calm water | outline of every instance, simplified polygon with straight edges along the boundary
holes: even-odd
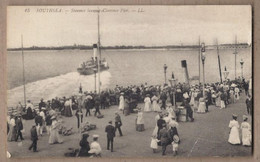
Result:
[[[117,84],[122,85],[140,84],[146,82],[149,84],[162,84],[164,80],[163,64],[168,64],[167,77],[171,77],[171,72],[174,72],[176,78],[181,82],[184,80],[183,70],[181,66],[181,60],[187,60],[189,76],[198,76],[198,50],[104,50],[101,57],[105,57],[109,63],[110,69],[101,73],[102,89],[113,87]],[[28,98],[32,98],[38,100],[40,97],[49,98],[62,95],[67,96],[72,93],[76,93],[81,82],[84,90],[93,90],[94,86],[94,76],[81,76],[77,73],[76,69],[82,61],[91,57],[93,53],[92,50],[64,50],[62,51],[24,51],[26,84],[26,91]],[[11,103],[16,102],[23,99],[22,78],[22,55],[20,51],[8,52],[8,78],[9,94],[8,98]],[[207,50],[206,53],[205,72],[206,76],[206,82],[214,82],[219,81],[219,76],[217,54],[216,50]],[[247,49],[239,49],[237,57],[237,76],[240,76],[241,72],[241,67],[239,62],[242,58],[244,61],[244,75],[247,79],[251,77],[252,61],[251,52],[249,48]],[[234,79],[234,66],[235,64],[233,50],[220,50],[220,54],[222,71],[224,71],[224,67],[226,66],[228,71],[230,72],[228,78]]]

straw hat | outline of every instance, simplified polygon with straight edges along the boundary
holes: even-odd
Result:
[[[174,135],[173,138],[174,142],[177,143],[179,142],[179,137],[176,135]]]
[[[99,135],[95,134],[94,133],[93,138],[99,138]]]
[[[244,115],[243,116],[243,120],[249,119],[248,118],[248,116]]]
[[[238,115],[234,114],[232,114],[232,117],[238,117]]]

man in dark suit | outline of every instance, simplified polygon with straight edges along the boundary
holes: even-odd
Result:
[[[31,129],[31,137],[32,143],[30,147],[29,148],[30,151],[33,147],[33,151],[36,152],[37,152],[37,143],[38,137],[36,127],[34,124]]]
[[[123,136],[121,129],[122,123],[120,115],[118,113],[117,111],[115,114],[116,115],[115,118],[115,133],[117,129],[118,129],[120,136]]]
[[[109,121],[109,125],[106,126],[105,131],[107,134],[107,150],[109,150],[110,144],[111,142],[111,152],[113,152],[113,140],[115,136],[115,128],[112,124],[112,121]]]
[[[25,139],[23,138],[21,130],[23,130],[23,124],[21,118],[21,116],[18,116],[15,122],[16,124],[17,133],[16,140],[17,141],[20,136],[20,139],[23,140]]]
[[[159,137],[162,147],[162,155],[165,155],[166,148],[169,143],[170,137],[168,132],[166,128],[166,124],[161,125],[164,127],[161,129],[159,133]]]

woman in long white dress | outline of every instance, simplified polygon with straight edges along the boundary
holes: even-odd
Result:
[[[197,113],[205,113],[206,111],[206,105],[205,100],[202,96],[199,100],[199,105]]]
[[[150,96],[151,95],[147,94],[144,100],[145,105],[144,110],[144,112],[148,112],[151,111],[151,101]]]
[[[230,132],[228,141],[231,145],[232,144],[236,145],[241,143],[239,135],[239,127],[240,127],[238,122],[237,119],[237,115],[233,115],[235,114],[231,115],[233,116],[233,120],[231,120],[229,124],[229,128],[231,129]]]
[[[235,93],[235,100],[239,100],[239,91],[240,91],[238,87],[235,87],[235,91],[234,89]]]
[[[160,111],[161,110],[160,107],[158,103],[159,98],[155,95],[152,97],[152,110],[156,112]]]
[[[143,111],[142,113],[140,108],[138,111],[138,112],[136,120],[136,131],[140,131],[138,132],[144,131],[145,127],[144,129],[144,124]]]
[[[248,118],[247,116],[243,115],[243,121],[245,121],[241,123],[242,135],[242,144],[245,146],[251,146],[252,137],[251,132],[251,125],[247,122]]]
[[[7,138],[9,142],[17,140],[16,139],[17,132],[16,134],[17,130],[16,132],[15,116],[12,115],[10,120],[9,123],[9,131],[7,137]]]
[[[121,93],[119,100],[119,110],[122,110],[120,111],[124,110],[124,101],[125,103],[124,98],[124,93]]]
[[[62,143],[63,141],[59,134],[58,130],[59,128],[59,124],[55,116],[54,116],[50,119],[52,119],[52,124],[50,129],[49,144]]]
[[[194,98],[195,100],[194,89],[191,89],[190,94],[190,99],[191,97],[190,101],[190,105],[193,106],[194,106],[195,102]]]

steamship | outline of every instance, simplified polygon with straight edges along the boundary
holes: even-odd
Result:
[[[97,44],[94,44],[93,46],[94,54],[92,58],[91,56],[91,60],[88,60],[82,63],[77,70],[81,75],[90,75],[98,72],[98,60],[96,56],[97,50]],[[99,70],[100,68],[99,72],[109,69],[109,67],[107,62],[104,57],[103,59],[99,61]]]
[[[77,68],[77,70],[80,74],[81,75],[89,75],[94,74],[98,72],[99,74],[102,71],[109,69],[109,67],[107,61],[106,62],[105,58],[101,59],[100,42],[100,34],[99,15],[99,11],[98,13],[98,44],[94,44],[93,47],[93,57],[91,59],[84,62]],[[97,56],[97,51],[99,55],[99,59]],[[100,48],[97,48],[98,47]]]

